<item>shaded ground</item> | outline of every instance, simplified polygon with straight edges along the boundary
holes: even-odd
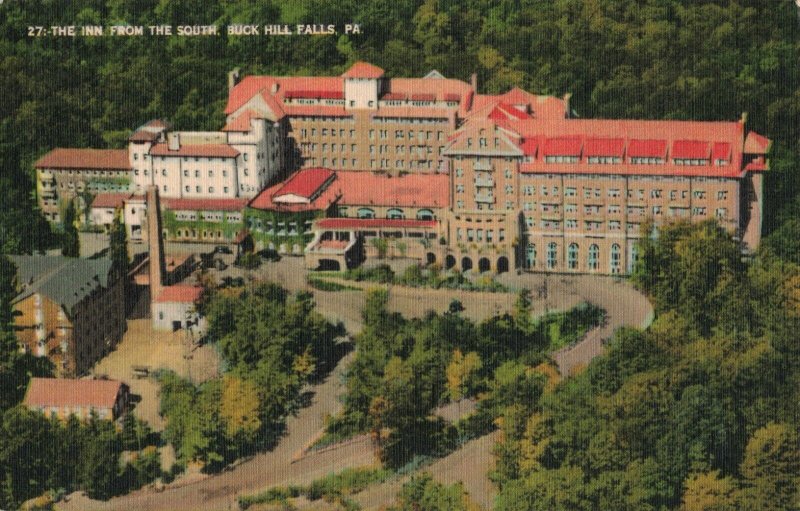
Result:
[[[160,368],[169,369],[198,383],[217,376],[219,361],[216,351],[210,346],[194,347],[183,331],[173,332],[161,332],[152,330],[150,319],[128,320],[128,329],[116,350],[98,362],[93,369],[94,375],[103,375],[126,382],[130,387],[132,393],[141,397],[141,401],[135,407],[133,413],[150,424],[157,432],[163,429],[163,420],[158,414],[158,384],[151,378],[134,378],[132,368],[136,365],[148,366],[152,371]]]
[[[91,510],[187,510],[202,509],[213,510],[236,509],[236,495],[256,493],[275,485],[303,484],[348,467],[376,464],[370,444],[357,441],[337,449],[314,452],[292,463],[293,458],[318,435],[324,424],[324,416],[336,414],[341,407],[338,398],[343,392],[342,375],[353,354],[343,359],[328,379],[311,389],[315,392],[311,405],[287,421],[287,432],[274,451],[257,455],[221,474],[198,481],[178,481],[161,493],[151,489],[145,489],[103,503],[76,496],[58,509]],[[604,277],[558,276],[504,274],[497,279],[511,288],[525,287],[532,290],[534,314],[566,309],[584,301],[593,302],[608,311],[607,325],[591,332],[584,340],[555,356],[563,375],[585,364],[600,352],[602,341],[621,325],[644,326],[652,316],[652,309],[644,297],[622,281]],[[451,290],[433,290],[392,286],[390,294],[389,308],[410,317],[419,317],[429,310],[444,312],[452,299],[459,299],[465,307],[463,314],[478,321],[510,310],[515,299],[514,293],[470,293]],[[436,479],[448,485],[461,480],[473,499],[485,508],[490,508],[495,491],[486,474],[493,463],[491,449],[494,443],[494,434],[470,442],[457,451],[425,468]],[[360,331],[364,294],[359,291],[327,292],[312,290],[320,313],[334,321],[342,321],[351,334]],[[277,263],[264,263],[258,270],[246,271],[231,267],[217,275],[250,278],[264,278],[278,282],[291,291],[308,290],[302,258],[287,257]],[[378,509],[392,502],[404,480],[400,478],[369,488],[355,498],[366,509]],[[327,509],[324,503],[309,503],[311,509]]]

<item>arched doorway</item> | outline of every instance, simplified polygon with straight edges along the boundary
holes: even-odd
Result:
[[[478,265],[479,272],[483,273],[489,271],[490,269],[490,262],[487,257],[486,259],[485,257],[479,260],[479,267]]]
[[[509,270],[509,262],[507,257],[506,256],[502,256],[498,258],[497,263],[497,273],[501,273],[508,272]]]
[[[453,268],[456,264],[456,259],[451,255],[447,255],[445,259],[445,269],[449,269]]]
[[[461,265],[462,271],[468,271],[472,269],[473,265],[471,259],[468,257],[464,257],[463,259],[462,257]]]
[[[341,267],[339,261],[331,259],[320,259],[318,269],[320,271],[340,271]]]
[[[426,255],[426,261],[428,265],[433,264],[436,262],[436,257],[434,253],[428,252]]]

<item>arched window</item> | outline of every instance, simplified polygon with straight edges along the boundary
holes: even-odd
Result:
[[[390,208],[387,212],[387,218],[392,219],[404,219],[405,217],[403,210],[396,208]]]
[[[375,218],[375,214],[373,209],[369,208],[359,208],[357,212],[358,219],[359,218]]]
[[[552,269],[556,267],[557,261],[557,246],[555,242],[550,242],[547,247],[547,268]]]
[[[578,245],[575,243],[571,243],[568,248],[568,268],[572,270],[577,269],[578,265]]]
[[[612,245],[610,252],[610,271],[612,274],[616,274],[620,273],[621,265],[620,263],[621,261],[620,245],[616,244]]]
[[[528,268],[535,268],[536,264],[536,248],[535,244],[529,244],[527,247],[527,264]]]
[[[435,216],[431,209],[420,209],[417,213],[416,218],[419,220],[434,220]]]
[[[599,266],[599,248],[597,244],[593,244],[589,247],[588,262],[588,266],[589,270],[597,270]]]

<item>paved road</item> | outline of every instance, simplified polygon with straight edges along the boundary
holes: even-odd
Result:
[[[98,502],[77,496],[58,508],[68,510],[215,510],[236,509],[235,500],[236,495],[255,493],[270,486],[306,483],[332,472],[348,467],[369,465],[375,462],[373,455],[362,442],[336,450],[313,454],[295,463],[291,462],[292,457],[320,431],[325,414],[335,414],[340,406],[337,397],[343,392],[341,375],[350,359],[346,357],[326,381],[314,388],[315,395],[311,405],[287,421],[288,433],[274,451],[260,454],[222,474],[157,493],[152,490],[142,490],[105,502]],[[608,338],[618,326],[645,326],[652,316],[652,309],[644,297],[624,283],[610,278],[504,274],[499,279],[509,286],[530,288],[533,292],[533,309],[536,314],[566,309],[585,300],[595,303],[608,311],[608,324],[589,333],[582,342],[554,356],[565,375],[588,362],[602,350],[602,340]],[[427,310],[445,311],[452,298],[459,298],[465,306],[464,314],[477,320],[510,310],[515,296],[504,293],[463,293],[443,290],[437,291],[392,287],[389,307],[409,316],[421,316]],[[467,491],[484,507],[490,507],[494,490],[485,473],[492,461],[490,454],[494,437],[488,436],[469,443],[462,449],[428,467],[435,478],[446,483],[462,481]],[[314,291],[319,311],[331,319],[343,321],[349,332],[357,332],[361,327],[360,312],[364,302],[364,293],[354,291],[335,293]],[[278,281],[292,291],[307,289],[301,258],[285,258],[279,263],[267,263],[251,275]],[[396,480],[370,489],[357,498],[366,508],[379,508],[392,500],[402,481]]]
[[[341,391],[341,374],[350,359],[346,357],[326,380],[314,388],[315,393],[312,404],[287,421],[288,434],[273,451],[260,454],[221,474],[159,492],[147,488],[103,503],[82,497],[75,496],[67,503],[60,505],[58,509],[79,511],[106,510],[169,511],[220,510],[237,509],[236,495],[256,493],[269,486],[275,485],[308,483],[329,473],[348,467],[370,465],[376,463],[372,449],[363,443],[358,443],[339,449],[310,455],[292,463],[292,459],[323,426],[323,416],[337,412],[340,405],[336,397]]]

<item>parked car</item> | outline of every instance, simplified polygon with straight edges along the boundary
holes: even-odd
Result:
[[[224,245],[217,245],[214,250],[215,253],[222,254],[233,254],[232,250],[228,246]]]
[[[277,251],[273,249],[266,248],[261,250],[257,252],[257,255],[264,259],[275,262],[280,260],[282,258]]]

